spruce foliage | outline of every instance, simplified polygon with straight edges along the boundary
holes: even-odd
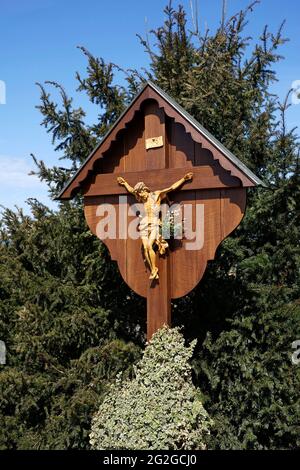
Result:
[[[247,21],[255,21],[255,3],[227,20],[224,16],[217,30],[200,34],[195,17],[193,31],[188,27],[184,8],[169,4],[165,10],[165,22],[147,38],[139,38],[149,57],[148,70],[126,70],[127,87],[117,86],[119,68],[81,48],[87,59],[87,70],[77,74],[78,90],[99,108],[98,121],[86,126],[84,109],[76,108],[61,84],[50,82],[40,85],[41,94],[39,107],[43,125],[67,165],[49,168],[35,156],[36,172],[49,187],[50,195],[54,197],[123,110],[144,81],[150,78],[171,95],[223,143],[266,182],[268,188],[249,192],[246,216],[238,229],[220,246],[201,283],[190,295],[173,303],[173,325],[183,325],[186,339],[199,338],[193,361],[194,381],[204,394],[204,405],[215,424],[208,444],[209,448],[236,448],[249,449],[294,448],[299,446],[300,407],[299,403],[300,369],[291,363],[292,342],[300,338],[300,197],[299,144],[295,130],[290,130],[286,123],[290,95],[282,103],[271,92],[284,39],[281,28],[274,35],[266,27],[257,41],[247,36]],[[6,341],[7,365],[0,365],[0,447],[4,449],[45,448],[89,448],[88,436],[92,417],[119,371],[131,376],[132,364],[139,358],[144,339],[145,325],[144,302],[126,287],[103,245],[91,235],[84,221],[81,197],[61,205],[55,213],[35,200],[30,200],[31,216],[24,215],[21,210],[2,210],[0,230],[0,339]],[[61,101],[57,104],[50,93],[53,86],[60,93]]]

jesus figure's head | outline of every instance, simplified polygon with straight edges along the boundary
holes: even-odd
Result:
[[[134,187],[134,194],[136,198],[139,202],[145,202],[148,198],[150,191],[150,189],[146,186],[144,182],[138,182]]]

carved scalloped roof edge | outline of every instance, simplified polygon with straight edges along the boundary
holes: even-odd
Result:
[[[222,153],[251,180],[256,184],[267,188],[267,185],[259,178],[242,162],[231,152],[217,139],[195,119],[172,98],[157,85],[150,81],[147,81],[129,105],[124,111],[98,144],[92,151],[81,166],[70,179],[55,199],[61,199],[64,193],[77,177],[95,153],[122,119],[131,107],[144,91],[147,86],[149,86],[180,114],[198,131]]]
[[[188,121],[201,133],[216,147],[234,164],[243,172],[254,182],[258,185],[266,187],[266,184],[259,178],[243,163],[231,152],[217,139],[195,119],[183,108],[181,106],[159,87],[151,82],[148,82],[157,92],[167,101]]]

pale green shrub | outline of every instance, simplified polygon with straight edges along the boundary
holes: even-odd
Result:
[[[93,449],[162,449],[205,449],[204,438],[209,432],[211,421],[202,405],[199,392],[192,383],[190,361],[195,345],[194,341],[188,348],[184,344],[184,339],[178,329],[171,329],[164,327],[155,334],[145,349],[143,357],[135,369],[135,379],[123,381],[120,377],[102,403],[98,412],[93,419],[90,440]]]

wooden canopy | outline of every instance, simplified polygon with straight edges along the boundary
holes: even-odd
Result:
[[[112,145],[123,137],[121,136],[133,120],[136,114],[140,112],[144,103],[148,100],[154,100],[167,116],[172,119],[176,123],[183,125],[186,132],[192,137],[193,141],[211,152],[212,157],[219,162],[221,166],[233,176],[239,179],[242,187],[252,187],[258,185],[266,186],[261,180],[198,122],[167,94],[156,85],[149,81],[138,94],[101,141],[91,153],[83,164],[59,194],[57,199],[62,200],[72,199],[79,190],[85,191],[85,183],[89,177],[94,172],[99,173],[99,167],[96,166],[97,162],[105,156]],[[211,182],[207,182],[208,187]]]

